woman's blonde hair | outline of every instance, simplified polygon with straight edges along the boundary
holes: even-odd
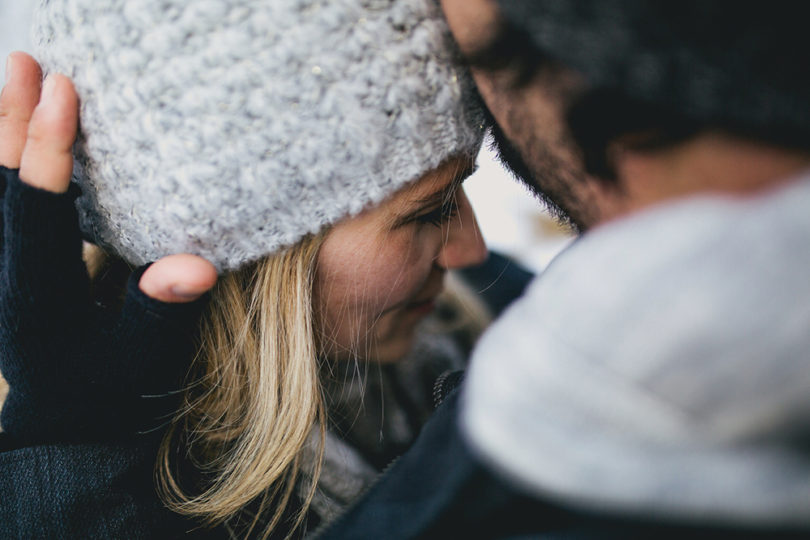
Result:
[[[299,480],[301,450],[314,426],[324,426],[325,413],[319,378],[312,303],[312,289],[318,252],[326,233],[308,237],[286,251],[268,257],[241,270],[222,276],[212,291],[210,304],[202,323],[201,343],[181,410],[166,435],[160,449],[157,463],[158,487],[171,510],[200,518],[208,525],[223,524],[246,535],[261,524],[265,538],[280,524]],[[317,466],[297,514],[287,526],[292,532],[301,524],[313,495],[318,476]],[[203,485],[186,483],[177,466],[188,458],[205,481]],[[186,454],[177,459],[178,448]],[[247,516],[249,503],[254,512]]]

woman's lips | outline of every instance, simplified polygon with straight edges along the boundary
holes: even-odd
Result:
[[[418,298],[420,299],[411,302],[401,303],[391,308],[390,311],[397,310],[403,310],[408,313],[413,313],[421,315],[425,315],[430,313],[435,309],[437,299],[444,289],[444,270],[431,276],[426,285],[419,291]]]
[[[435,308],[436,303],[435,298],[431,298],[426,300],[413,303],[409,305],[407,309],[415,313],[422,314],[427,314],[432,312]]]

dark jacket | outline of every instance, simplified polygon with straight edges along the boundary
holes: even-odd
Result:
[[[530,494],[499,476],[470,449],[458,427],[459,395],[455,392],[449,396],[425,426],[416,442],[354,506],[315,536],[319,540],[344,539],[384,539],[389,540],[423,538],[510,539],[546,538],[563,539],[598,538],[762,538],[810,538],[810,529],[755,529],[684,520],[656,520],[638,516],[604,513],[564,505],[551,499]]]
[[[0,539],[133,538],[174,538],[194,528],[193,524],[165,509],[158,499],[153,480],[156,441],[154,436],[141,436],[133,439],[93,444],[57,444],[28,447],[15,447],[7,434],[0,434],[0,470],[2,474],[0,485]],[[200,530],[191,536],[203,536]]]

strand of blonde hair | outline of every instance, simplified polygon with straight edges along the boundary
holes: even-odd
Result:
[[[187,389],[184,407],[163,442],[158,459],[158,484],[165,502],[176,512],[201,518],[206,524],[213,525],[237,517],[249,503],[258,499],[260,510],[252,520],[248,534],[265,518],[263,510],[268,508],[270,518],[262,536],[266,538],[278,525],[291,499],[300,468],[300,453],[313,427],[324,425],[324,408],[318,374],[317,351],[313,326],[312,287],[318,250],[324,235],[307,238],[289,250],[267,258],[243,270],[223,276],[213,291],[209,309],[203,323],[200,352],[195,362],[204,375]],[[199,493],[184,488],[175,471],[174,454],[179,439],[183,440],[195,465],[209,480]],[[301,524],[312,498],[319,472],[317,466],[291,531]]]

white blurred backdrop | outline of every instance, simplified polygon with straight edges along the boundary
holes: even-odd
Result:
[[[529,195],[525,188],[512,178],[495,159],[486,146],[479,155],[479,170],[465,182],[465,189],[476,210],[481,228],[490,248],[512,256],[536,271],[541,270],[556,253],[570,241],[570,235],[558,226],[553,221],[543,210],[540,204]],[[0,0],[0,54],[4,61],[9,52],[16,50],[31,51],[29,32],[31,14],[35,0]]]

